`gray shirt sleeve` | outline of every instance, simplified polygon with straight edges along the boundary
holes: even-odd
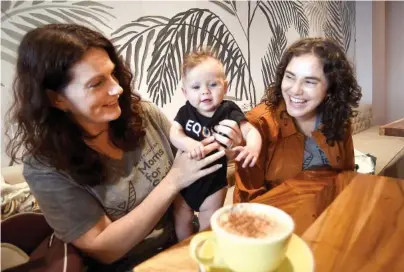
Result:
[[[142,102],[148,113],[149,113],[152,120],[156,121],[159,126],[163,131],[163,132],[168,140],[169,139],[170,131],[171,126],[172,124],[168,119],[165,114],[161,111],[159,107],[154,104],[150,102],[142,101],[144,102]]]
[[[36,165],[24,164],[24,169],[23,174],[47,221],[54,230],[57,237],[66,242],[72,242],[84,234],[94,226],[99,220],[101,216],[105,214],[103,209],[94,197],[85,189],[74,183],[69,176],[49,167],[36,163]]]

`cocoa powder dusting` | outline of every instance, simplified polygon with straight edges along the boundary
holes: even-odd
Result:
[[[234,234],[247,237],[256,238],[261,238],[271,236],[269,235],[274,234],[278,231],[275,231],[276,227],[276,223],[267,216],[246,211],[232,211],[234,212],[227,213],[221,216],[219,220],[219,225],[227,231]]]

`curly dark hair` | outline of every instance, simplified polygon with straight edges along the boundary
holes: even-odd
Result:
[[[69,83],[72,79],[71,68],[92,48],[103,48],[108,54],[110,59],[115,65],[115,75],[123,91],[119,99],[121,114],[118,119],[110,122],[109,137],[115,145],[125,151],[133,150],[145,134],[140,101],[140,96],[133,93],[131,88],[132,74],[119,57],[112,43],[101,34],[83,26],[72,24],[51,24],[31,30],[23,38],[18,50],[18,57],[13,88],[14,101],[8,112],[8,125],[6,133],[10,140],[7,146],[7,153],[13,162],[21,161],[26,162],[30,160],[24,160],[29,157],[75,176],[78,183],[84,185],[94,186],[101,183],[106,176],[105,157],[89,147],[84,140],[90,136],[70,118],[69,114],[52,106],[47,94],[47,90],[61,92]],[[14,135],[10,135],[11,126],[17,126]],[[23,155],[18,155],[20,148]]]
[[[283,100],[281,86],[285,71],[287,66],[293,57],[308,54],[312,54],[319,58],[323,64],[323,71],[328,82],[327,96],[317,109],[322,115],[322,124],[323,122],[322,132],[326,137],[328,144],[333,145],[335,141],[343,140],[345,134],[350,125],[350,118],[358,114],[353,108],[357,108],[362,95],[360,86],[358,86],[353,70],[342,48],[332,40],[324,38],[305,38],[299,40],[291,45],[283,55],[276,70],[275,82],[270,85],[264,97],[264,101],[270,110],[274,110],[280,105]]]

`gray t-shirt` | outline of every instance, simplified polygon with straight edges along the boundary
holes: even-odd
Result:
[[[108,159],[108,179],[96,187],[81,186],[74,182],[71,176],[46,165],[40,163],[31,159],[29,164],[24,164],[23,174],[29,186],[48,222],[54,230],[57,237],[67,242],[72,242],[92,228],[98,221],[102,215],[107,214],[110,219],[114,221],[125,215],[141,203],[160,182],[169,171],[173,162],[173,151],[169,141],[169,132],[171,124],[158,107],[148,102],[141,102],[144,109],[145,136],[136,150],[124,153],[123,158],[119,160]],[[131,251],[135,253],[150,249],[154,249],[164,245],[174,232],[173,223],[169,212],[167,212],[146,239]]]
[[[303,170],[313,169],[319,167],[326,167],[330,166],[327,158],[325,154],[321,149],[316,143],[312,137],[306,137],[305,140],[304,158],[303,165]],[[317,130],[319,126],[321,121],[321,115],[317,115],[316,119],[315,128]]]

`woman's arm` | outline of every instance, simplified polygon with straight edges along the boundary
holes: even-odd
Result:
[[[155,189],[150,193],[148,197],[134,209],[126,215],[112,223],[105,215],[101,217],[97,224],[72,243],[77,247],[98,260],[104,263],[112,263],[120,258],[149,234],[167,210],[180,190],[188,186],[201,177],[211,173],[219,169],[223,165],[215,165],[205,169],[201,169],[225,155],[223,151],[215,153],[198,161],[190,159],[185,153],[178,151],[171,170]],[[218,149],[218,143],[213,143],[205,147],[205,152],[209,153],[214,149]]]
[[[112,263],[120,258],[141,241],[152,231],[154,227],[167,210],[174,198],[177,192],[172,175],[169,173],[151,193],[146,199],[130,212],[121,218],[113,222],[105,214],[100,218],[96,225],[76,240],[72,242],[75,246],[92,257],[103,263]]]
[[[261,152],[261,153],[256,163],[253,167],[242,167],[243,162],[237,162],[235,176],[235,187],[233,197],[233,203],[248,202],[262,194],[266,192],[267,190],[265,186],[265,168],[266,164],[265,159],[267,152]],[[263,144],[263,151],[266,147],[266,144]]]
[[[257,161],[253,167],[242,167],[243,163],[242,161],[237,163],[237,167],[235,175],[235,188],[233,196],[233,202],[237,203],[240,202],[247,202],[266,192],[267,190],[265,186],[265,176],[267,164],[267,158],[269,151],[269,140],[268,134],[270,133],[269,126],[274,124],[267,124],[267,119],[260,118],[263,110],[258,106],[246,115],[248,121],[258,132],[262,141],[261,151],[258,157]]]
[[[345,155],[344,170],[354,171],[355,169],[355,159],[353,141],[352,135],[352,131],[353,130],[349,129],[344,141],[345,149]]]

